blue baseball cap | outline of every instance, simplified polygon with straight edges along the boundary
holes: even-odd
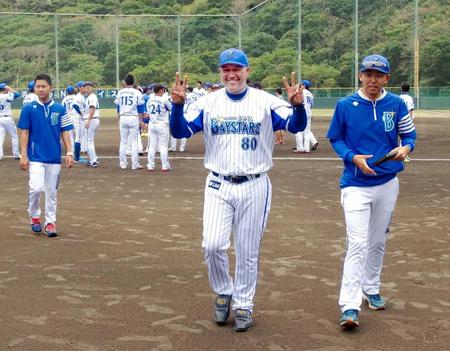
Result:
[[[80,88],[80,87],[84,86],[84,81],[80,81],[75,84],[76,86],[76,87]]]
[[[35,83],[34,79],[33,81],[32,79],[28,84],[28,90],[30,90],[30,91],[34,89]]]
[[[2,90],[6,89],[6,85],[7,87],[6,83],[0,83],[0,90]]]
[[[219,66],[221,67],[224,65],[229,64],[233,64],[245,67],[249,67],[249,63],[248,58],[245,53],[241,50],[233,48],[231,48],[224,51],[220,54],[219,61]]]
[[[70,94],[74,92],[75,90],[74,86],[70,85],[68,87],[67,85],[66,92],[68,94]]]
[[[311,86],[311,82],[308,80],[302,80],[301,84],[305,86],[306,89],[309,89]]]
[[[385,74],[389,74],[390,68],[390,66],[388,60],[384,57],[380,55],[376,54],[371,54],[373,55],[366,56],[362,61],[360,67],[360,72],[363,72],[369,70],[375,70],[381,72]]]

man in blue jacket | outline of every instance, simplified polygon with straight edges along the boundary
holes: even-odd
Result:
[[[354,94],[340,100],[337,104],[327,135],[336,153],[344,160],[344,170],[340,180],[341,196],[341,203],[344,209],[347,235],[347,251],[344,264],[339,303],[342,313],[339,325],[344,328],[353,328],[359,325],[358,315],[363,297],[368,301],[369,308],[377,310],[385,310],[385,302],[379,293],[381,282],[381,273],[389,224],[394,210],[399,190],[398,173],[404,169],[403,161],[414,148],[416,136],[415,126],[405,104],[399,97],[384,90],[384,86],[388,83],[390,68],[388,60],[380,55],[370,55],[363,59],[360,68],[359,78],[363,87]],[[381,163],[375,162],[387,154],[391,155]],[[398,146],[400,137],[402,146]]]

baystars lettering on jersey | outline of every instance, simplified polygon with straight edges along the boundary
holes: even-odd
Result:
[[[274,141],[271,109],[282,118],[286,119],[293,112],[290,104],[266,92],[249,87],[245,96],[239,101],[232,100],[226,93],[225,89],[221,89],[197,100],[189,109],[186,114],[186,119],[193,122],[203,111],[204,138],[209,147],[206,148],[205,161],[206,168],[223,175],[239,175],[258,174],[268,171],[272,166],[272,154]],[[251,157],[245,153],[252,152]],[[247,103],[240,103],[246,99]],[[217,155],[224,155],[218,158]]]

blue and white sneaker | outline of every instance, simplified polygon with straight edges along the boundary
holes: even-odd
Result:
[[[90,167],[95,168],[99,166],[99,162],[97,161],[93,161],[95,162],[90,163]]]
[[[30,223],[32,231],[36,233],[40,233],[42,231],[42,227],[40,218],[38,217],[30,217]]]
[[[344,328],[345,329],[352,329],[359,326],[358,314],[358,310],[354,309],[350,309],[343,312],[340,319],[340,327]]]
[[[386,303],[384,299],[378,294],[368,294],[364,292],[363,291],[363,296],[364,298],[368,303],[369,308],[375,310],[385,310],[386,308]]]

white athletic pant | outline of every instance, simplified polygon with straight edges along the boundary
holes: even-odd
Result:
[[[139,130],[139,126],[138,124],[137,142],[138,149],[138,153],[143,153],[144,148],[143,147],[142,138]],[[131,135],[130,135],[127,142],[126,154],[129,155],[131,155]]]
[[[38,162],[29,162],[29,197],[28,212],[30,217],[40,217],[41,213],[40,204],[40,196],[43,191],[45,194],[45,224],[50,223],[56,223],[57,192],[60,174],[61,164],[50,164]]]
[[[187,142],[187,138],[178,139],[174,138],[170,133],[170,150],[175,151],[176,151],[177,147],[177,140],[180,140],[180,145],[179,150],[181,151],[185,151],[186,144]]]
[[[369,187],[346,187],[341,190],[341,203],[344,210],[347,235],[347,251],[344,263],[339,302],[342,311],[350,309],[360,310],[363,291],[369,294],[378,294],[381,283],[381,272],[389,226],[399,192],[399,183],[397,177],[382,185]]]
[[[148,135],[149,141],[148,158],[147,169],[155,169],[155,157],[157,146],[160,152],[161,162],[161,166],[163,170],[170,169],[170,165],[168,157],[168,148],[169,132],[169,128],[167,123],[154,123],[150,122],[148,128]]]
[[[84,132],[86,140],[88,157],[91,164],[98,161],[96,152],[95,147],[95,138],[96,132],[99,126],[100,122],[98,118],[93,118],[90,123],[89,128],[84,128]],[[82,122],[85,123],[86,119]]]
[[[271,206],[272,188],[268,175],[264,174],[258,178],[239,184],[235,184],[217,177],[210,173],[206,179],[203,222],[203,240],[202,244],[208,269],[209,283],[216,294],[233,295],[233,310],[240,308],[253,311],[253,299],[256,289],[260,245],[266,225]],[[230,237],[233,231],[236,257],[236,265],[234,282],[229,273],[229,263],[227,251],[230,245]]]
[[[307,124],[304,131],[302,132],[295,133],[297,150],[301,151],[310,152],[311,150],[311,146],[318,142],[317,141],[311,130],[311,123],[312,117],[311,115],[307,115]]]
[[[73,115],[72,118],[73,129],[71,130],[70,131],[70,136],[71,142],[73,146],[73,151],[74,149],[74,143],[79,143],[81,142],[81,138],[83,131],[84,126],[82,125],[82,121],[80,117],[78,116]]]
[[[3,150],[3,146],[6,134],[7,132],[11,136],[12,148],[12,152],[14,157],[19,157],[19,147],[17,131],[15,123],[12,117],[0,117],[0,159],[2,159],[4,155]]]
[[[131,154],[132,168],[135,169],[139,167],[138,137],[139,133],[139,118],[136,114],[136,116],[120,116],[120,139],[119,156],[120,168],[127,168],[127,150],[128,140],[131,144]]]

